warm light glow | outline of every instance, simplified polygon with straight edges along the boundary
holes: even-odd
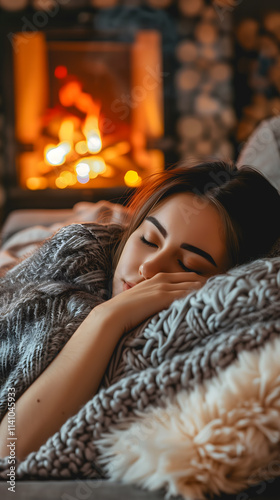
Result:
[[[105,160],[111,160],[119,156],[127,154],[130,151],[131,147],[130,143],[127,141],[122,141],[115,145],[116,146],[106,148],[103,152],[103,156]]]
[[[66,67],[62,65],[56,67],[54,73],[56,78],[61,79],[62,79],[66,77],[68,72]]]
[[[102,147],[102,143],[100,135],[98,131],[92,131],[87,134],[87,140],[88,150],[93,153],[97,153],[101,151]]]
[[[111,104],[116,92],[114,80],[107,81],[102,72],[94,69],[83,68],[82,59],[76,67],[70,60],[71,56],[65,44],[48,43],[43,32],[37,32],[26,42],[24,34],[19,36],[21,50],[14,54],[15,92],[15,133],[19,146],[17,157],[17,167],[20,186],[26,190],[54,189],[59,197],[59,189],[110,189],[114,186],[138,186],[147,174],[164,170],[164,156],[162,152],[152,150],[150,146],[163,136],[163,112],[162,45],[159,33],[153,30],[138,30],[129,54],[130,63],[129,82],[132,92],[132,104],[128,117],[124,117],[114,114]],[[72,41],[70,49],[80,60],[85,50],[93,57],[99,48],[94,45],[88,45],[78,41]],[[118,47],[113,59],[121,56],[123,49],[127,52],[127,47]],[[49,50],[53,64],[49,67],[48,54]],[[146,71],[148,66],[154,69],[153,75]],[[25,85],[26,75],[29,75],[29,85]],[[66,53],[60,62],[57,55]],[[109,44],[105,51],[112,52]]]
[[[77,173],[78,178],[79,182],[81,182],[79,179],[84,178],[95,179],[99,174],[103,174],[107,168],[105,163],[102,157],[96,156],[97,157],[94,156],[90,157],[86,157],[76,163],[75,169]]]
[[[130,170],[128,171],[127,171],[124,177],[125,184],[130,187],[135,187],[140,185],[142,180],[141,178],[136,171]]]
[[[31,177],[26,180],[26,187],[31,190],[45,189],[48,187],[48,183],[46,178],[42,177]]]
[[[112,160],[118,156],[118,153],[116,147],[109,147],[105,149],[107,150],[102,151],[104,152],[102,153],[105,160],[108,161]]]
[[[37,163],[38,171],[41,174],[45,174],[51,171],[52,169],[52,167],[44,161],[40,161]]]
[[[77,176],[77,179],[79,183],[84,184],[88,182],[89,180],[89,175],[85,176],[87,177],[83,177]]]
[[[134,154],[134,159],[137,165],[141,165],[141,167],[147,170],[152,174],[164,170],[164,153],[159,150],[152,150],[154,149],[147,150],[143,149],[141,150],[136,150]]]
[[[62,189],[66,188],[68,184],[67,185],[67,181],[64,178],[60,176],[61,177],[58,177],[55,181],[56,186],[60,189]]]
[[[67,119],[62,121],[59,131],[59,139],[62,143],[62,141],[67,141],[71,143],[73,139],[74,129],[74,124],[72,120],[71,119]]]
[[[84,124],[82,128],[84,134],[86,137],[88,133],[92,131],[98,131],[98,120],[97,116],[93,115],[88,115],[85,120]]]
[[[90,170],[89,174],[89,178],[92,179],[96,178],[98,175],[97,173],[91,170]]]
[[[106,165],[102,157],[97,157],[93,159],[90,165],[91,168],[95,173],[100,174],[104,172],[106,168]]]
[[[78,177],[88,177],[89,171],[90,173],[90,168],[88,164],[84,162],[80,162],[76,165],[75,169],[77,173]]]
[[[89,110],[95,110],[96,107],[92,98],[91,95],[83,92],[81,92],[77,97],[75,101],[75,104],[77,108],[81,111],[88,114]]]
[[[60,177],[64,179],[66,181],[67,185],[74,185],[77,181],[76,176],[72,173],[68,171],[62,171],[60,175]]]
[[[117,142],[116,148],[119,155],[123,155],[128,153],[131,149],[131,144],[127,141],[122,141],[118,143]]]
[[[96,116],[90,115],[86,118],[83,128],[83,132],[87,140],[87,146],[89,151],[93,153],[98,153],[102,148],[102,142],[100,132],[98,126],[98,119]]]
[[[114,168],[108,165],[106,165],[106,169],[99,175],[101,175],[106,178],[114,177],[116,174],[116,172]]]
[[[65,141],[66,142],[62,142],[56,146],[52,145],[48,145],[45,149],[45,159],[49,164],[54,165],[61,165],[65,162],[66,156],[70,151],[71,149],[71,145],[69,142]]]
[[[80,83],[76,81],[71,81],[73,82],[68,82],[67,84],[63,85],[59,91],[59,98],[62,105],[66,107],[73,106],[78,96],[81,92],[82,88],[81,83]]]
[[[78,154],[83,155],[87,153],[88,151],[87,142],[85,141],[80,141],[75,144],[75,150],[77,153]]]

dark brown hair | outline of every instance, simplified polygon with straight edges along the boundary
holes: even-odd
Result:
[[[228,253],[232,267],[263,256],[270,250],[280,233],[280,225],[274,222],[274,217],[280,217],[280,197],[278,193],[263,176],[248,166],[238,169],[231,162],[217,161],[210,162],[200,163],[194,166],[184,163],[148,177],[138,189],[128,205],[129,211],[132,215],[129,223],[118,246],[115,257],[114,267],[116,266],[127,239],[140,225],[150,212],[164,200],[175,193],[192,193],[209,202],[216,207],[222,219],[225,231]]]

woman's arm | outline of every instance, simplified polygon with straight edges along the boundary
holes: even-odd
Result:
[[[55,433],[70,416],[74,414],[95,394],[114,349],[121,335],[117,325],[112,324],[113,317],[104,317],[98,314],[99,308],[94,308],[56,357],[44,371],[21,396],[16,403],[15,418],[16,456],[21,460],[29,453],[38,449],[49,437]],[[7,442],[8,432],[7,413],[0,424],[0,457],[5,457],[8,453]]]
[[[23,460],[30,452],[35,451],[52,435],[57,432],[66,420],[77,412],[96,392],[115,347],[122,334],[126,332],[160,310],[169,306],[171,302],[202,286],[203,282],[195,273],[178,273],[170,274],[161,273],[122,293],[93,309],[56,357],[44,371],[22,395],[16,403],[15,430],[16,440],[16,455],[19,460]],[[8,425],[7,413],[0,424],[0,457],[5,457],[8,453]]]

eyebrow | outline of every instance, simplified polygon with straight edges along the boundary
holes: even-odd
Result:
[[[186,243],[182,243],[180,247],[181,248],[191,251],[191,252],[199,255],[206,259],[209,262],[216,267],[218,266],[210,254],[199,248],[190,244]],[[156,218],[152,216],[149,216],[145,218],[147,220],[154,224],[155,226],[160,232],[165,239],[167,236],[167,232],[165,228],[162,225]]]
[[[152,216],[149,216],[145,219],[151,222],[155,225],[165,239],[167,236],[167,232],[166,230],[156,218]]]

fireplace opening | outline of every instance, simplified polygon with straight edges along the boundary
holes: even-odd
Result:
[[[93,40],[56,40],[39,31],[29,36],[25,33],[16,33],[16,43],[21,49],[13,53],[16,155],[15,159],[18,182],[21,189],[29,191],[46,190],[77,190],[87,188],[110,188],[124,186],[137,187],[146,175],[164,169],[164,156],[158,145],[164,134],[164,119],[161,36],[157,30],[138,30],[133,43]]]
[[[82,8],[76,4],[61,5],[57,12],[38,10],[34,3],[20,13],[0,11],[0,38],[3,48],[0,58],[0,117],[4,119],[3,136],[3,186],[5,197],[3,204],[4,216],[16,208],[68,208],[80,201],[97,201],[103,199],[124,202],[145,176],[173,165],[179,160],[204,156],[231,157],[233,153],[232,134],[236,123],[233,102],[232,71],[231,14],[222,22],[210,0],[197,3],[199,9],[190,14],[184,2],[168,2],[161,6],[145,2],[115,2],[114,6],[94,5],[90,1]]]

